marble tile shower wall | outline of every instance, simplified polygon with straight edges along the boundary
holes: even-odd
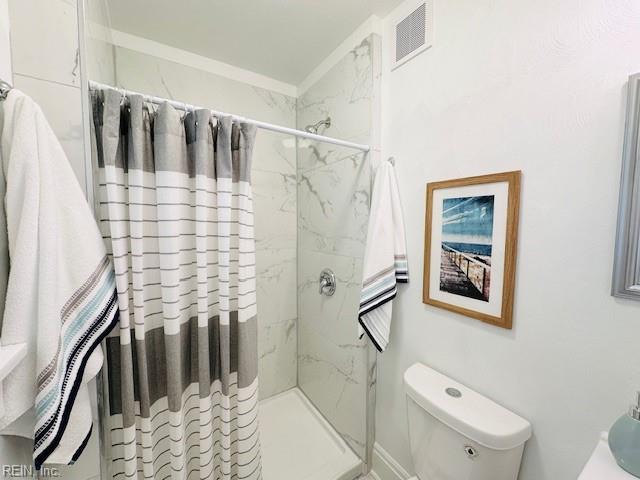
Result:
[[[298,382],[303,391],[361,457],[367,460],[367,442],[372,426],[367,403],[375,380],[375,364],[366,340],[357,338],[357,316],[370,198],[370,169],[368,156],[360,152],[327,144],[299,142],[298,157]],[[377,98],[375,74],[378,37],[372,35],[362,42],[298,99],[297,124],[301,128],[330,116],[332,125],[323,132],[328,135],[367,144],[373,143],[374,102]],[[318,294],[318,276],[324,267],[332,269],[337,277],[337,290],[332,298]]]
[[[9,0],[9,8],[14,86],[31,96],[42,108],[67,155],[81,185],[85,187],[84,153],[79,59],[78,28],[76,2],[71,0]]]
[[[259,129],[255,145],[252,170],[256,232],[259,333],[259,353],[260,397],[265,398],[296,386],[297,312],[296,285],[296,156],[295,143],[290,137]],[[115,47],[116,82],[120,87],[203,106],[211,106],[218,110],[291,127],[295,127],[296,105],[295,98],[252,86],[197,69],[120,47]]]
[[[108,26],[110,22],[110,16],[109,7],[107,4],[108,0],[83,0],[85,5],[85,42],[87,54],[87,73],[90,80],[96,81],[110,85],[115,85],[116,80],[115,61],[115,48],[112,43],[111,36]]]

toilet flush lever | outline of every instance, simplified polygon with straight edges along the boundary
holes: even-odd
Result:
[[[469,445],[464,445],[464,450],[466,454],[469,459],[475,459],[479,454],[478,452],[473,446]]]
[[[326,268],[320,273],[319,284],[319,293],[327,296],[331,296],[335,293],[336,287],[336,282],[334,273],[330,269]]]

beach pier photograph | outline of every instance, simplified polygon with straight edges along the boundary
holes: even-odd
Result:
[[[443,199],[441,256],[440,281],[440,290],[453,294],[484,301],[488,301],[490,292],[491,263],[494,208],[494,196],[459,197]]]
[[[484,301],[488,301],[489,297],[490,275],[490,265],[475,259],[464,253],[456,250],[442,243],[442,252],[440,278],[440,289],[447,292]]]

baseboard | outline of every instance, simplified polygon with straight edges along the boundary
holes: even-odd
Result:
[[[370,473],[374,480],[407,480],[410,478],[410,474],[383,448],[376,442],[373,449],[372,464],[372,469]]]

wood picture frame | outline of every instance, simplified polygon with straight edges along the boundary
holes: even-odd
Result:
[[[424,254],[423,303],[451,311],[507,329],[512,329],[517,249],[521,174],[520,170],[501,173],[428,183],[426,195],[425,248]]]
[[[640,301],[640,234],[640,194],[640,156],[638,152],[640,145],[640,73],[629,76],[622,168],[620,185],[618,215],[612,287],[612,296]]]

